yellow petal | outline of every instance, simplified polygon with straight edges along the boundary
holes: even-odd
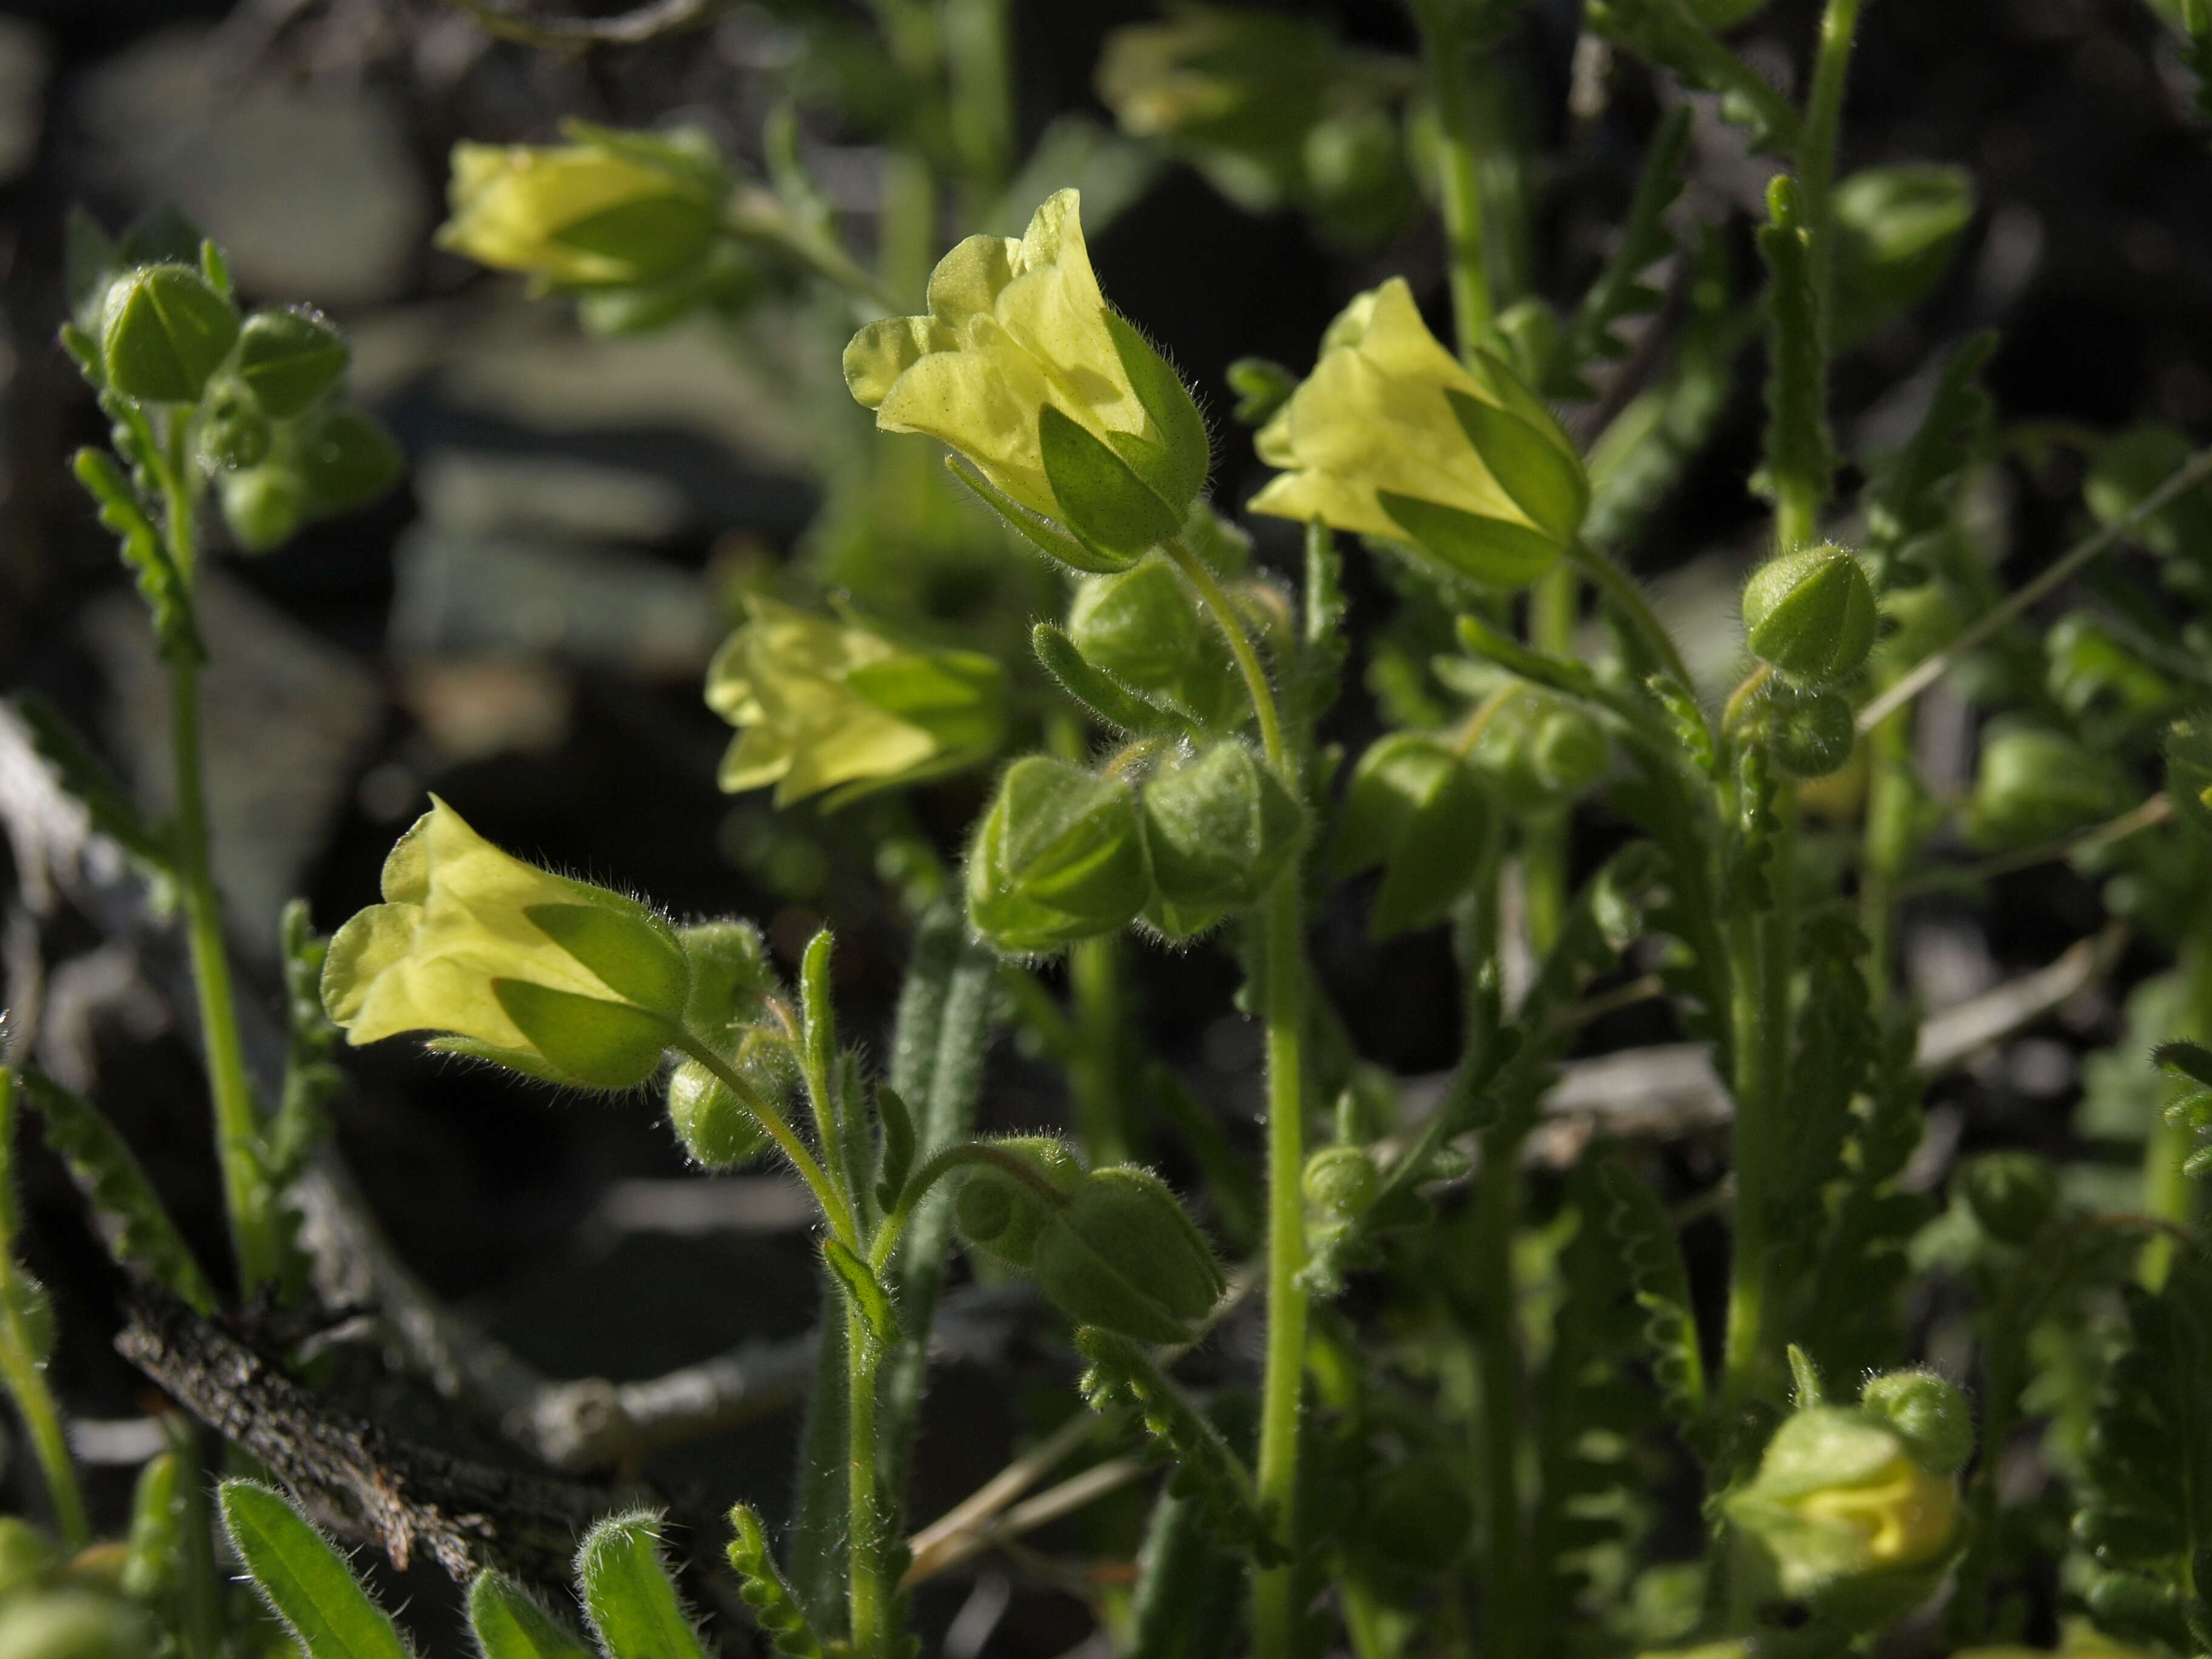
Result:
[[[402,961],[410,948],[421,915],[420,906],[405,903],[390,903],[366,908],[343,924],[331,939],[321,978],[322,996],[327,1015],[336,1023],[349,1026],[357,1017],[373,981]]]
[[[931,319],[923,317],[886,318],[866,325],[854,336],[843,352],[842,367],[847,385],[854,398],[865,407],[875,409],[884,402],[898,377],[928,351],[946,349],[950,343]]]

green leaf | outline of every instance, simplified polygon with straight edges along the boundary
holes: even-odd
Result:
[[[1501,487],[1542,531],[1563,543],[1572,538],[1578,531],[1589,503],[1589,484],[1579,458],[1546,431],[1498,407],[1455,390],[1446,393],[1460,424]]]
[[[619,911],[589,904],[542,903],[525,908],[524,914],[532,925],[621,996],[644,1007],[675,1015],[684,1007],[689,988],[689,966],[685,956],[669,930]]]
[[[1624,1162],[1609,1157],[1599,1164],[1601,1186],[1610,1205],[1607,1224],[1625,1261],[1638,1304],[1646,1313],[1644,1332],[1667,1412],[1685,1431],[1701,1431],[1707,1411],[1705,1377],[1687,1274],[1676,1234],[1658,1198]]]
[[[1638,280],[1645,270],[1675,251],[1675,240],[1664,224],[1664,215],[1683,188],[1682,166],[1688,151],[1692,125],[1690,109],[1683,105],[1668,112],[1654,132],[1632,204],[1612,257],[1585,296],[1551,362],[1545,390],[1554,397],[1588,399],[1595,395],[1580,372],[1595,360],[1626,358],[1632,347],[1616,331],[1621,321],[1656,310],[1662,296]]]
[[[577,1553],[576,1574],[583,1601],[606,1659],[705,1659],[698,1639],[686,1619],[659,1550],[661,1516],[649,1510],[608,1517],[591,1528]]]
[[[1817,501],[1826,500],[1838,462],[1828,432],[1825,405],[1826,350],[1800,191],[1793,178],[1778,174],[1769,185],[1770,222],[1758,231],[1758,246],[1769,270],[1768,319],[1770,335],[1765,458],[1771,486],[1778,490],[1785,481],[1795,481]]]
[[[86,810],[94,830],[113,841],[134,859],[158,871],[168,868],[169,851],[161,835],[144,820],[113,775],[55,707],[37,692],[17,692],[9,702],[24,726],[39,756],[52,769],[60,788]]]
[[[1528,586],[1547,572],[1564,552],[1562,543],[1540,532],[1510,521],[1475,514],[1446,505],[1385,491],[1377,491],[1377,500],[1389,517],[1404,530],[1413,543],[1452,571],[1485,586],[1509,589]]]
[[[1210,466],[1210,441],[1204,419],[1188,388],[1162,355],[1126,319],[1109,310],[1104,314],[1107,329],[1133,390],[1160,434],[1160,462],[1146,478],[1170,503],[1190,501],[1203,489]]]
[[[1043,466],[1063,521],[1082,540],[1131,559],[1171,538],[1181,527],[1184,513],[1163,497],[1114,448],[1053,405],[1040,410],[1038,430]]]
[[[887,1345],[897,1340],[897,1322],[890,1297],[866,1262],[836,1238],[826,1238],[822,1242],[824,1258],[832,1277],[849,1306],[859,1314],[876,1341]]]
[[[100,523],[120,540],[120,554],[151,614],[163,658],[171,661],[184,657],[204,660],[205,652],[197,635],[189,588],[128,479],[108,453],[88,447],[77,450],[71,463],[74,474],[98,506]]]
[[[1838,184],[1833,198],[1835,234],[1830,334],[1839,349],[1861,340],[1924,299],[1947,271],[1977,208],[1972,176],[1963,168],[1933,163],[1911,163],[1862,170]]]
[[[880,1132],[875,1174],[875,1190],[879,1206],[887,1212],[896,1208],[915,1164],[915,1133],[913,1119],[901,1094],[886,1083],[878,1086],[875,1099]]]
[[[1174,714],[1123,688],[1120,683],[1091,664],[1065,632],[1050,623],[1039,623],[1032,629],[1031,644],[1040,664],[1066,694],[1106,725],[1133,735],[1179,735],[1186,724]]]
[[[1065,567],[1084,574],[1109,574],[1127,568],[1133,560],[1085,544],[1083,540],[1002,492],[962,456],[948,455],[945,465],[956,480],[1000,515],[1002,520],[1038,550]]]
[[[1458,617],[1455,629],[1465,647],[1520,678],[1585,702],[1595,702],[1599,696],[1595,675],[1580,662],[1540,653],[1524,646],[1483,618],[1470,613]]]
[[[517,1583],[494,1571],[481,1572],[470,1588],[467,1607],[471,1628],[483,1659],[592,1659],[588,1650]]]
[[[215,1294],[141,1166],[120,1136],[96,1109],[40,1072],[25,1070],[21,1074],[25,1094],[40,1114],[47,1142],[62,1159],[92,1212],[93,1223],[113,1259],[127,1270],[143,1273],[203,1314],[212,1314],[217,1304]]]
[[[739,1503],[728,1514],[733,1535],[726,1553],[740,1581],[740,1593],[777,1652],[789,1659],[822,1659],[823,1645],[775,1560],[759,1516],[750,1506]]]
[[[1974,455],[1977,441],[1990,421],[1993,404],[1978,378],[1999,342],[1995,331],[1984,331],[1968,338],[1950,352],[1926,412],[1907,444],[1883,468],[1865,501],[1871,549],[1878,556],[1877,589],[1889,586],[1899,551],[1912,539],[1937,529],[1947,520],[1958,480]]]
[[[275,1491],[246,1480],[230,1480],[221,1486],[220,1504],[225,1527],[234,1547],[270,1607],[296,1637],[309,1659],[407,1659],[407,1650],[391,1620],[357,1583],[346,1564],[320,1533]]]
[[[2154,1064],[2179,1076],[2185,1076],[2212,1089],[2212,1049],[2194,1042],[2177,1039],[2162,1043],[2153,1050],[2152,1059]]]
[[[148,403],[186,404],[198,401],[210,378],[230,352],[240,329],[235,308],[197,271],[181,264],[158,264],[145,268],[116,284],[108,294],[102,331],[102,354],[108,386],[124,396]]]

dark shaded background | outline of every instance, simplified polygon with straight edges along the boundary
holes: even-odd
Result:
[[[0,193],[0,684],[45,691],[133,772],[123,575],[64,465],[70,449],[102,440],[99,416],[56,346],[63,213],[81,201],[112,225],[150,204],[145,183],[91,115],[122,66],[199,37],[199,72],[238,92],[271,88],[377,108],[415,228],[374,291],[313,297],[363,334],[416,320],[460,349],[501,285],[427,245],[448,147],[457,138],[546,140],[562,115],[645,126],[681,110],[751,157],[767,95],[733,27],[572,58],[485,42],[429,0],[264,0],[244,5],[58,1],[1,9],[21,22],[23,147]],[[2204,435],[2212,408],[2212,167],[2170,46],[2138,0],[1881,0],[1869,8],[1848,113],[1844,165],[1941,158],[1975,171],[1984,205],[1951,277],[1922,312],[1844,360],[1836,377],[1839,430],[1879,447],[1887,398],[1944,344],[1983,325],[2004,331],[1990,380],[2005,417],[2113,425],[2156,416]],[[787,956],[823,913],[838,923],[847,1029],[869,1039],[884,1032],[902,958],[900,921],[848,836],[829,829],[832,876],[803,902],[762,881],[776,831],[758,802],[732,804],[712,781],[726,728],[699,703],[696,664],[545,648],[507,678],[435,685],[387,648],[396,544],[425,511],[416,488],[228,573],[345,686],[334,753],[290,781],[312,799],[306,830],[282,850],[325,927],[370,899],[382,852],[433,788],[501,844],[645,891],[676,911],[757,916]],[[683,1160],[645,1104],[568,1101],[392,1046],[356,1057],[337,1117],[341,1146],[404,1255],[435,1286],[553,1375],[646,1376],[751,1338],[803,1329],[814,1298],[806,1242],[793,1231],[682,1232],[609,1220],[603,1201],[616,1182],[680,1178]],[[1093,246],[1104,288],[1224,406],[1222,369],[1247,353],[1304,366],[1327,319],[1356,289],[1397,270],[1439,305],[1441,245],[1428,222],[1358,259],[1328,250],[1290,214],[1255,220],[1173,167]],[[373,396],[410,456],[566,457],[660,478],[678,509],[652,533],[619,538],[629,568],[685,578],[789,548],[812,511],[811,486],[672,409],[659,418],[547,426],[452,392],[431,347]],[[1630,75],[1599,122],[1572,128],[1564,116],[1575,9],[1543,3],[1510,49],[1527,70],[1542,154],[1539,258],[1546,292],[1570,301],[1601,254],[1656,100]],[[209,1261],[224,1253],[193,1054],[143,981],[87,991],[81,1056]],[[1454,1057],[1456,993],[1440,937],[1367,945],[1355,893],[1318,921],[1321,971],[1368,1055],[1407,1073],[1438,1071]],[[113,1289],[64,1178],[27,1147],[30,1255],[62,1309],[61,1388],[83,1415],[121,1419],[140,1409],[143,1385],[108,1350]],[[2051,956],[2096,926],[2095,890],[2050,869],[2008,882],[1986,912],[1935,905],[1918,914],[1918,983],[1951,971],[1967,991]],[[2063,1146],[2075,1054],[2114,1035],[2112,1006],[2100,1001],[1948,1088],[1939,1102],[1962,1138]],[[1235,1020],[1231,965],[1205,948],[1180,958],[1142,952],[1141,989],[1158,1046],[1232,1116],[1248,1114],[1257,1043]],[[1757,363],[1749,361],[1722,432],[1631,555],[1643,574],[1745,556],[1760,509],[1741,486],[1758,447]],[[915,1515],[927,1519],[988,1474],[1063,1360],[1042,1353],[1024,1376],[944,1379],[921,1452]],[[1141,5],[1018,4],[1024,130],[1093,104],[1089,79],[1103,35]],[[792,1460],[789,1413],[670,1455],[649,1472],[708,1500],[780,1503]],[[2030,569],[2068,538],[2076,480],[2063,458],[2011,469],[1996,506],[2014,572]],[[1032,1575],[989,1650],[1049,1656],[1082,1638],[1081,1607]],[[1009,1049],[997,1057],[985,1115],[994,1127],[1057,1122],[1064,1109],[1050,1073]],[[471,754],[426,730],[485,702],[556,709]],[[1781,0],[1747,33],[1763,66],[1801,63],[1814,7]],[[1765,168],[1706,153],[1696,198],[1741,221]],[[1307,7],[1370,47],[1406,50],[1408,26],[1389,4]],[[951,851],[979,795],[974,780],[929,791],[921,814]],[[50,975],[100,946],[92,921],[64,912],[44,928]],[[1594,1048],[1674,1035],[1649,1013],[1600,1024]],[[1230,437],[1220,493],[1239,500],[1256,480],[1245,439]],[[242,939],[249,994],[272,1006],[269,951]],[[213,730],[213,744],[252,756],[264,737],[245,721]],[[942,1621],[968,1593],[964,1578],[927,1593],[923,1616]],[[1387,614],[1387,592],[1358,572],[1355,621]],[[158,150],[174,106],[154,100],[137,120]],[[111,1470],[94,1486],[112,1523],[129,1474]],[[409,1587],[426,1619],[449,1598],[419,1572]],[[823,143],[865,146],[832,112],[814,118]],[[1339,719],[1352,738],[1373,725],[1358,697]],[[1046,1539],[1080,1551],[1079,1528]]]

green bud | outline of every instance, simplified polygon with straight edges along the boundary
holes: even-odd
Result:
[[[143,1659],[156,1650],[155,1634],[139,1612],[124,1601],[81,1589],[59,1589],[13,1599],[0,1609],[0,1659]]]
[[[1936,1477],[1954,1477],[1964,1468],[1973,1449],[1974,1431],[1972,1410],[1960,1389],[1933,1370],[1911,1367],[1871,1377],[1862,1390],[1861,1407],[1894,1429],[1906,1441],[1922,1466]]]
[[[247,318],[239,336],[236,371],[264,411],[273,419],[288,420],[301,415],[343,379],[350,361],[346,342],[316,312],[302,307],[279,312],[258,312]]]
[[[2047,1160],[2029,1152],[2010,1151],[1984,1153],[1963,1162],[1954,1177],[1967,1205],[1984,1231],[2000,1242],[2017,1246],[2027,1244],[2039,1233],[2053,1212],[2058,1197],[2057,1174]]]
[[[45,1580],[59,1562],[58,1552],[53,1541],[33,1524],[17,1516],[0,1516],[0,1598],[11,1598],[19,1591]]]
[[[1832,544],[1822,544],[1776,557],[1753,574],[1745,591],[1741,609],[1750,651],[1794,679],[1818,686],[1854,673],[1864,662],[1875,641],[1876,614],[1872,586],[1854,556]]]
[[[1006,771],[969,855],[967,883],[970,922],[983,939],[1005,953],[1049,952],[1079,940],[1114,932],[1134,918],[1152,892],[1135,794],[1121,779],[1098,776],[1058,759],[1032,755],[1018,761]]]
[[[1533,686],[1522,686],[1495,714],[1473,748],[1469,758],[1490,775],[1501,805],[1514,813],[1561,805],[1598,781],[1609,760],[1609,749],[1603,730],[1589,714],[1568,700]]]
[[[297,530],[305,514],[304,492],[295,472],[280,465],[266,465],[229,473],[220,480],[221,502],[225,522],[240,547],[250,553],[265,553],[285,543]]]
[[[1764,740],[1775,763],[1786,775],[1802,780],[1824,777],[1847,763],[1856,738],[1854,714],[1846,700],[1836,693],[1811,690],[1779,678],[1770,678],[1746,708],[1744,723]]]
[[[2048,728],[2001,720],[1985,731],[1970,812],[1971,837],[1980,846],[1991,849],[2025,847],[2062,837],[2118,814],[2127,807],[2137,792],[2124,768],[2112,757]]]
[[[1150,555],[1128,570],[1079,582],[1068,613],[1067,634],[1086,661],[1127,687],[1207,725],[1230,725],[1245,711],[1245,692],[1218,628],[1205,616],[1187,581],[1164,555]]]
[[[210,378],[229,354],[240,330],[235,308],[197,271],[179,264],[148,266],[114,283],[107,292],[100,346],[109,386],[121,394],[141,401],[183,404],[197,401]]]
[[[1377,939],[1441,921],[1474,878],[1490,833],[1491,811],[1479,777],[1465,761],[1445,744],[1416,733],[1401,732],[1384,736],[1364,753],[1351,779],[1334,851],[1337,872],[1347,876],[1380,864],[1384,874],[1370,918],[1370,932]]]
[[[1192,908],[1241,908],[1258,902],[1303,842],[1306,827],[1303,809],[1266,762],[1241,742],[1217,744],[1185,763],[1156,774],[1146,782],[1142,795],[1144,831],[1158,893],[1170,905]]]
[[[1373,1204],[1380,1188],[1380,1175],[1374,1158],[1364,1147],[1336,1146],[1320,1149],[1309,1158],[1302,1175],[1302,1190],[1307,1204],[1313,1209],[1329,1217],[1343,1218],[1360,1215]]]
[[[726,1084],[696,1060],[684,1059],[673,1068],[667,1083],[666,1106],[671,1122],[688,1152],[702,1165],[714,1171],[732,1169],[750,1162],[767,1149],[769,1139],[758,1118],[744,1106]]]
[[[308,501],[318,515],[349,512],[374,500],[397,483],[404,470],[404,458],[381,424],[366,413],[347,406],[328,409],[304,423],[298,438],[298,465]]]
[[[1954,1481],[1930,1470],[1897,1427],[1871,1410],[1825,1406],[1800,1410],[1784,1420],[1765,1448],[1756,1478],[1726,1500],[1725,1511],[1751,1553],[1746,1567],[1764,1592],[1811,1603],[1823,1615],[1856,1629],[1873,1628],[1917,1605],[1933,1591],[1957,1546],[1960,1532],[1957,1490]]]
[[[228,471],[256,466],[268,456],[273,440],[269,421],[249,397],[226,376],[209,398],[205,419],[201,423],[199,434],[202,453],[210,466]]]
[[[1091,1171],[1074,1190],[1066,1206],[1049,1217],[1036,1237],[1031,1267],[1041,1290],[1069,1317],[1141,1341],[1171,1343],[1189,1340],[1194,1325],[1210,1313],[1226,1285],[1209,1245],[1166,1185],[1147,1171],[1126,1165]]]
[[[2212,720],[2201,714],[2177,720],[2169,729],[2165,746],[2166,794],[2183,822],[2193,827],[2200,836],[2212,837]]]
[[[954,1202],[955,1225],[964,1243],[1020,1268],[1031,1267],[1037,1238],[1057,1207],[1027,1182],[988,1165],[976,1165],[963,1176]],[[1052,1137],[1013,1137],[988,1143],[996,1150],[1021,1159],[1042,1181],[1066,1194],[1072,1194],[1085,1178],[1079,1164],[1064,1143]]]
[[[686,1027],[696,1034],[711,1037],[753,1016],[763,997],[775,988],[775,980],[761,931],[748,921],[727,919],[683,926],[676,930],[678,941],[690,966],[690,982],[684,1018]]]

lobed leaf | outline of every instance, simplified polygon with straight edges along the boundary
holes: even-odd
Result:
[[[733,1535],[726,1553],[740,1581],[740,1593],[776,1651],[790,1659],[821,1659],[823,1646],[776,1564],[758,1515],[750,1506],[739,1503],[728,1513]]]

